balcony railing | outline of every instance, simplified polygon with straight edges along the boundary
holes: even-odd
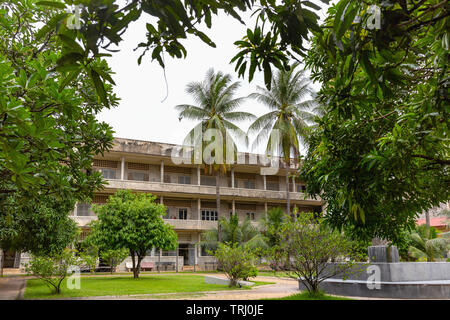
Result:
[[[188,184],[165,183],[144,181],[126,180],[121,180],[109,179],[107,188],[116,189],[129,189],[142,191],[168,193],[182,193],[192,195],[200,194],[213,196],[216,194],[216,190],[215,186],[211,186]],[[220,187],[221,196],[234,198],[235,197],[239,198],[240,197],[253,199],[286,200],[286,191],[281,191],[257,189],[238,188],[224,187]],[[291,200],[307,200],[312,201],[316,204],[322,200],[319,199],[313,199],[305,196],[305,194],[300,192],[290,192],[290,196]]]

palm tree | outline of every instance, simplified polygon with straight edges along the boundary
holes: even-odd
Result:
[[[206,77],[203,82],[192,82],[187,85],[186,92],[194,98],[196,105],[182,104],[175,107],[179,112],[179,116],[180,120],[184,118],[200,121],[189,133],[185,139],[184,144],[190,144],[194,141],[201,141],[202,145],[202,155],[204,150],[207,145],[202,138],[206,131],[210,129],[215,129],[219,131],[223,139],[221,149],[223,155],[227,155],[227,152],[233,152],[234,159],[236,159],[237,153],[237,148],[231,134],[247,143],[248,141],[246,133],[233,123],[236,121],[254,120],[256,117],[250,113],[236,111],[245,98],[241,97],[237,98],[234,97],[237,90],[240,86],[239,82],[231,82],[231,76],[220,72],[215,73],[212,68],[207,71]],[[219,163],[215,154],[215,161],[211,164],[205,164],[202,156],[202,161],[205,166],[205,173],[209,168],[209,173],[215,172],[216,178],[216,196],[217,214],[220,218],[220,174],[226,172],[230,164],[223,163]],[[197,136],[201,133],[201,137]]]
[[[226,243],[231,246],[236,245],[246,246],[252,248],[265,248],[266,244],[257,228],[251,224],[251,220],[247,218],[240,224],[237,214],[231,214],[229,218],[223,217],[219,218],[220,231],[219,228],[206,231],[202,235],[202,240],[200,243],[211,249],[216,249],[219,243]]]
[[[304,138],[308,132],[309,124],[314,120],[314,114],[310,112],[316,105],[315,100],[303,100],[309,95],[313,94],[310,84],[310,80],[304,76],[304,70],[294,71],[299,63],[295,63],[288,71],[283,70],[279,71],[273,79],[270,91],[265,88],[258,87],[258,92],[252,94],[248,97],[253,98],[267,106],[271,111],[256,119],[249,128],[248,133],[258,133],[253,144],[253,148],[255,147],[268,137],[266,152],[271,152],[272,154],[279,153],[286,165],[286,182],[287,208],[288,214],[291,214],[290,209],[289,182],[289,169],[291,155],[297,161],[300,155],[300,142],[304,143]],[[271,150],[272,135],[278,129],[280,139],[277,147],[279,151],[275,150]]]
[[[427,261],[434,261],[446,255],[450,247],[450,238],[444,237],[438,237],[435,229],[424,224],[417,227],[415,231],[411,233],[410,238],[410,246],[408,252],[409,256],[417,259],[421,258]]]

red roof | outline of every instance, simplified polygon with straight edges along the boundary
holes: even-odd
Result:
[[[447,221],[446,223],[447,218],[445,217],[430,217],[430,226],[437,227],[443,227],[447,225]],[[417,222],[418,225],[426,224],[426,219],[424,218],[420,219],[418,219]]]

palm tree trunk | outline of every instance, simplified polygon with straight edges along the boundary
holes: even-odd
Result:
[[[427,211],[425,212],[426,220],[426,224],[429,228],[430,226],[430,218],[429,211]]]
[[[218,227],[218,240],[219,244],[222,240],[221,227],[219,220],[220,214],[220,172],[218,169],[216,172],[216,203],[217,209]]]
[[[290,204],[290,196],[289,176],[289,172],[287,169],[286,174],[286,191],[287,209],[287,214],[290,215],[291,215]]]

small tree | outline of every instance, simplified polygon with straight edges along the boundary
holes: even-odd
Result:
[[[291,269],[311,294],[315,294],[319,293],[319,287],[320,283],[327,279],[340,275],[345,276],[354,269],[355,263],[349,257],[356,256],[352,249],[352,242],[345,237],[342,233],[332,230],[325,224],[321,218],[315,219],[312,213],[301,213],[297,219],[286,219],[285,225],[283,231],[287,237],[287,241],[282,244],[285,255],[290,257],[290,265]]]
[[[111,249],[103,251],[101,251],[100,255],[102,259],[103,260],[109,265],[111,269],[110,268],[111,275],[114,271],[115,273],[116,268],[128,255],[128,250],[123,248],[119,249],[115,249],[115,250]]]
[[[80,257],[81,261],[80,262],[83,267],[87,267],[91,273],[94,273],[98,263],[98,256],[97,251],[93,252],[89,252],[85,251],[80,253]]]
[[[56,294],[60,294],[61,290],[60,288],[63,281],[69,273],[69,268],[72,266],[76,266],[79,264],[79,260],[75,256],[72,250],[67,249],[55,256],[33,256],[29,263],[25,264],[25,269],[27,273],[35,276],[45,282],[47,286],[54,289]]]
[[[94,211],[99,218],[91,224],[92,231],[90,235],[92,243],[103,249],[107,249],[116,250],[124,248],[128,249],[133,265],[133,277],[138,279],[139,275],[141,262],[147,252],[153,248],[160,248],[164,250],[175,250],[177,246],[177,236],[170,225],[166,224],[162,218],[166,212],[166,207],[155,202],[156,197],[150,194],[135,194],[128,190],[119,190],[114,195],[109,197],[106,204],[94,206]]]
[[[247,279],[253,277],[257,275],[257,270],[255,263],[257,258],[253,252],[253,251],[245,247],[240,246],[237,244],[230,245],[219,243],[218,248],[214,254],[226,275],[230,281],[230,286],[233,287],[238,285],[240,280]]]

